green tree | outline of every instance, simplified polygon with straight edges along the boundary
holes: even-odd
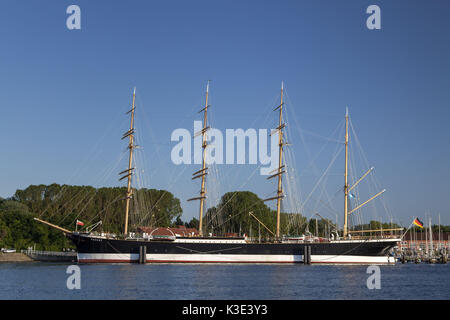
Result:
[[[190,221],[185,223],[186,228],[194,228],[198,230],[199,226],[199,220],[195,218],[192,218]]]
[[[223,234],[227,232],[231,232],[255,236],[261,230],[261,237],[273,237],[255,218],[249,215],[250,211],[270,230],[276,234],[276,211],[271,209],[254,193],[247,191],[228,192],[222,197],[218,206],[208,209],[204,220],[205,222],[204,228],[209,232],[216,234]],[[293,213],[282,213],[280,215],[280,232],[282,235],[287,234],[298,234],[304,231],[306,219],[299,214]]]
[[[76,220],[81,220],[88,226],[102,219],[102,225],[97,229],[120,234],[124,229],[125,198],[126,188],[122,187],[96,188],[89,186],[76,186],[52,184],[50,185],[32,185],[23,190],[17,190],[11,200],[0,199],[0,243],[4,246],[13,246],[17,249],[22,249],[36,244],[38,248],[49,250],[53,248],[61,249],[72,245],[61,232],[33,220],[34,216],[74,231]],[[133,190],[133,196],[130,202],[131,206],[129,223],[131,231],[139,226],[153,225],[169,227],[182,213],[180,201],[169,192],[164,190],[146,189]]]

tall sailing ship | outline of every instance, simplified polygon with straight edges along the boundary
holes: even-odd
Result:
[[[278,112],[278,126],[275,130],[278,134],[278,169],[268,179],[277,178],[276,196],[263,201],[276,201],[276,229],[273,233],[252,212],[248,213],[254,218],[274,236],[268,241],[262,242],[258,239],[246,237],[229,237],[205,236],[203,227],[206,193],[206,179],[208,172],[206,157],[208,122],[208,109],[209,81],[206,90],[206,99],[204,108],[200,111],[203,115],[203,129],[198,133],[202,139],[202,168],[194,173],[192,179],[201,179],[200,195],[187,201],[199,200],[199,228],[197,236],[176,235],[161,237],[144,234],[129,233],[128,228],[130,200],[133,196],[131,185],[134,169],[132,165],[135,146],[134,134],[135,106],[135,90],[133,91],[129,130],[123,135],[122,139],[128,138],[129,159],[127,169],[121,172],[121,179],[127,179],[126,204],[123,236],[108,234],[97,234],[85,231],[71,231],[37,218],[36,220],[63,231],[68,238],[72,240],[78,250],[78,263],[117,263],[121,262],[158,263],[295,263],[344,264],[395,264],[394,258],[390,253],[400,240],[399,236],[357,236],[351,234],[359,232],[374,234],[381,230],[350,231],[348,225],[349,215],[380,195],[383,191],[349,211],[349,193],[371,170],[367,172],[350,187],[348,180],[349,115],[347,110],[345,117],[345,150],[344,217],[342,236],[334,236],[327,238],[303,237],[294,239],[282,236],[280,230],[281,204],[285,195],[282,187],[283,175],[286,171],[283,156],[283,149],[285,145],[283,131],[286,125],[283,121],[283,84],[281,88],[280,104],[273,110]],[[401,229],[385,229],[381,231],[396,231]]]

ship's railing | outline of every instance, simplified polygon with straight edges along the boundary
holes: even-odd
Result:
[[[399,239],[399,236],[394,235],[362,236],[355,236],[351,235],[348,239],[340,238],[336,239],[332,239],[320,237],[311,236],[297,237],[283,237],[281,242],[286,243],[326,243],[334,241],[360,240],[380,240],[395,239]],[[276,242],[275,239],[266,239],[255,237],[247,237],[246,240],[251,243],[269,243]]]
[[[318,237],[311,237],[307,236],[309,237],[283,237],[280,242],[280,240],[277,241],[276,239],[272,238],[247,237],[246,238],[246,242],[253,243],[307,243],[324,243],[329,242],[332,240],[326,238]]]
[[[397,239],[401,236],[395,235],[379,235],[373,236],[375,235],[369,236],[356,236],[352,235],[350,238],[350,239],[357,240],[367,240],[384,239]]]

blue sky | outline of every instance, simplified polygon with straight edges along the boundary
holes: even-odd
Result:
[[[439,213],[443,223],[450,224],[449,112],[450,90],[450,45],[447,1],[251,1],[41,1],[5,0],[0,3],[0,127],[2,155],[0,159],[0,196],[8,197],[31,184],[67,183],[99,186],[120,184],[113,168],[126,147],[120,138],[127,125],[124,113],[130,105],[132,87],[137,86],[137,102],[142,111],[142,133],[150,187],[170,190],[182,201],[184,221],[197,216],[198,204],[184,201],[199,191],[198,181],[190,182],[190,174],[199,169],[195,164],[184,170],[172,164],[170,133],[177,128],[191,129],[203,102],[206,81],[211,78],[211,124],[217,128],[268,128],[276,123],[267,119],[278,98],[281,80],[285,82],[293,113],[303,129],[328,137],[342,120],[347,105],[365,153],[375,167],[377,180],[389,191],[383,196],[396,222],[408,225],[414,216],[424,217],[428,211],[436,222]],[[219,166],[222,187],[210,190],[220,193],[237,189],[250,190],[263,197],[275,189],[264,177],[254,177],[242,186],[256,166]],[[73,3],[81,7],[81,30],[68,30],[66,8]],[[368,30],[366,8],[373,3],[381,7],[381,30]],[[293,136],[292,145],[298,162],[292,165],[300,169],[308,160],[301,143]],[[330,193],[338,188],[343,169],[342,154],[333,172],[340,180],[330,180]],[[316,180],[301,179],[304,199]],[[332,153],[325,154],[318,166],[323,171]],[[315,152],[320,143],[311,139],[311,153]]]

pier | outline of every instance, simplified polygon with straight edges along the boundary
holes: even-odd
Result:
[[[21,253],[26,255],[28,257],[35,261],[52,262],[77,262],[77,252],[72,252],[68,251],[68,252],[46,251],[37,251],[35,250],[29,249],[27,250],[22,250]]]
[[[0,263],[8,263],[27,262],[32,262],[33,260],[29,257],[26,255],[22,253],[0,253]]]

